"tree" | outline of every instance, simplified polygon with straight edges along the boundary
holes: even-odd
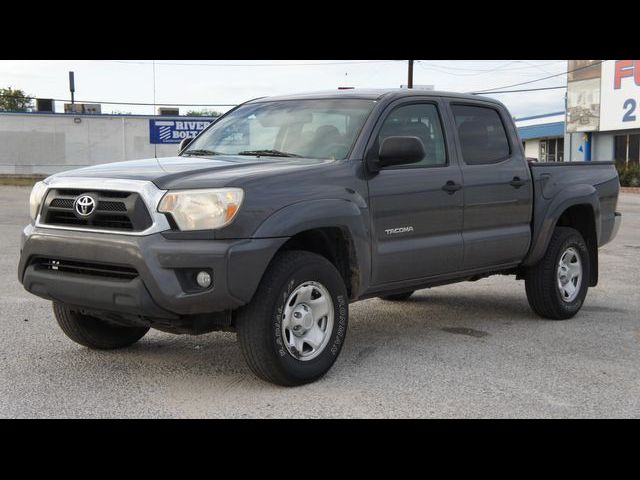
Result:
[[[222,113],[217,111],[204,109],[202,110],[191,110],[187,111],[186,116],[206,116],[217,117],[222,115]]]
[[[32,99],[21,90],[9,88],[0,88],[0,111],[7,111],[24,112],[32,107]]]

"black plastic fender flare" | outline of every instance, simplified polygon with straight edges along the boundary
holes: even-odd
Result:
[[[305,231],[320,228],[341,228],[348,234],[352,242],[351,248],[355,257],[351,262],[355,264],[359,276],[357,284],[357,291],[353,292],[352,296],[357,297],[367,289],[370,280],[371,262],[369,215],[366,205],[361,206],[352,201],[341,199],[320,199],[299,202],[289,205],[277,211],[262,222],[254,233],[253,238],[291,237]]]
[[[534,221],[532,231],[532,241],[530,249],[522,264],[526,266],[531,266],[537,263],[544,256],[556,225],[560,217],[568,208],[578,205],[588,205],[592,207],[594,214],[596,237],[599,241],[600,235],[600,203],[597,191],[593,185],[580,184],[567,187],[559,192],[547,203],[540,196],[538,201],[543,205],[534,205]]]

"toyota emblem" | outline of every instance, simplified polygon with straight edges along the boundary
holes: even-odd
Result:
[[[96,207],[96,203],[95,199],[88,195],[80,195],[75,201],[74,207],[76,214],[82,217],[87,217],[91,215],[94,211]]]

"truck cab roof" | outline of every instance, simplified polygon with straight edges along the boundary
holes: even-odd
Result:
[[[430,90],[397,88],[375,89],[355,89],[329,90],[302,92],[293,94],[265,97],[257,98],[246,103],[258,103],[270,101],[304,100],[321,99],[362,99],[379,100],[384,99],[393,100],[399,98],[404,98],[414,96],[422,96],[456,98],[463,100],[485,101],[500,105],[503,105],[499,101],[488,97],[456,92]]]

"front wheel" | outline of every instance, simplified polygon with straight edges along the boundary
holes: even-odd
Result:
[[[54,303],[53,306],[54,315],[59,325],[68,338],[79,344],[92,349],[101,349],[106,350],[126,347],[140,340],[148,331],[150,327],[130,327],[113,324],[99,318],[83,314],[70,308],[64,304]]]
[[[525,275],[525,285],[527,297],[531,308],[539,315],[547,319],[561,320],[573,317],[581,308],[587,293],[590,275],[589,252],[582,236],[577,230],[567,227],[556,227],[544,256],[538,264],[528,270]]]
[[[324,257],[305,251],[286,251],[278,254],[273,260],[263,278],[259,288],[251,302],[246,306],[238,310],[235,318],[238,338],[244,358],[252,371],[263,380],[285,386],[299,385],[315,381],[327,372],[336,360],[344,342],[348,321],[348,297],[343,279],[334,266]]]

